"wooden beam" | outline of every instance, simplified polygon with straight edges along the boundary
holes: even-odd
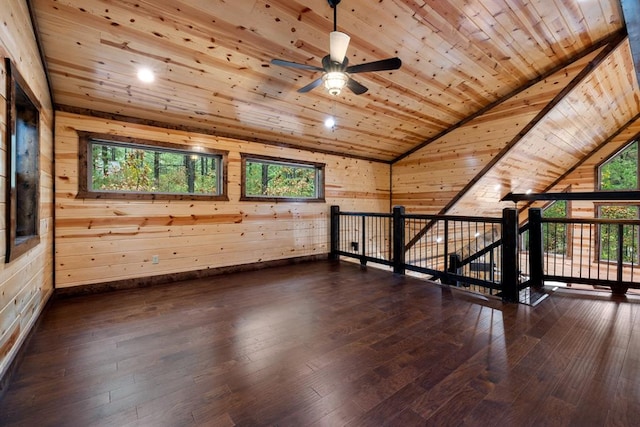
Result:
[[[640,0],[620,0],[621,5],[629,39],[631,53],[636,73],[637,80],[636,84],[640,82]]]
[[[394,164],[459,128],[515,96],[530,88],[536,84],[548,78],[559,71],[586,56],[605,46],[613,44],[617,45],[627,35],[624,29],[599,41],[562,64],[537,77],[492,103],[482,108],[473,114],[437,134],[392,160],[390,164]]]
[[[576,201],[636,201],[640,200],[640,191],[596,191],[592,192],[573,192],[551,193],[533,193],[529,194],[515,193],[509,193],[502,198],[501,201],[511,201],[515,202],[524,201],[555,201],[559,200]]]

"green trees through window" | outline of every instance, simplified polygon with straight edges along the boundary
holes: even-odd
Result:
[[[543,223],[543,233],[544,251],[550,253],[567,255],[567,242],[569,238],[567,224],[563,223]],[[567,201],[562,200],[558,200],[549,205],[543,210],[542,215],[545,218],[566,218],[568,215],[568,210]]]
[[[634,141],[602,164],[598,169],[598,175],[599,189],[615,191],[630,190],[638,190],[638,142]],[[614,262],[618,260],[618,240],[621,230],[619,226],[604,224],[599,226],[599,260]],[[625,224],[622,228],[623,262],[638,263],[639,238],[638,227]],[[622,204],[614,205],[598,205],[597,210],[598,218],[611,219],[639,219],[639,210],[637,205]]]
[[[207,194],[216,195],[220,192],[219,187],[218,172],[220,168],[220,156],[202,155],[185,152],[168,151],[131,146],[121,146],[100,142],[92,142],[91,146],[92,160],[92,189],[100,191],[124,191],[170,193],[179,194]]]
[[[605,261],[617,261],[618,257],[618,238],[620,235],[620,227],[616,224],[604,224],[600,226],[600,242],[599,252],[600,260]],[[638,227],[630,224],[624,224],[622,228],[623,262],[638,263],[638,243],[639,239],[638,232]],[[598,207],[598,213],[600,218],[611,219],[638,219],[638,207],[629,205],[624,206],[608,205],[603,205]]]
[[[638,142],[633,142],[604,163],[599,168],[599,190],[638,190]]]
[[[210,150],[198,150],[180,149],[176,145],[150,141],[123,141],[106,139],[103,135],[83,134],[81,139],[87,146],[80,151],[86,153],[86,172],[81,173],[80,191],[78,195],[82,197],[155,198],[164,198],[223,197],[226,201],[224,175],[224,153]],[[83,175],[87,177],[87,183],[82,182]]]
[[[323,175],[324,165],[318,164],[291,162],[280,159],[269,158],[261,156],[254,156],[242,155],[243,180],[241,200],[252,199],[279,199],[309,201],[318,201],[324,199],[323,190]]]

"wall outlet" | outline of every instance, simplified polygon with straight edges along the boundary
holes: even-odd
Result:
[[[159,262],[159,255],[153,255],[152,258],[152,264],[158,264]]]

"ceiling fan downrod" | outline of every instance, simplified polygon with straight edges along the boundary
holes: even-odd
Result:
[[[328,4],[329,4],[332,9],[333,7],[334,13],[334,22],[333,31],[337,31],[337,6],[340,2],[342,0],[328,0]]]

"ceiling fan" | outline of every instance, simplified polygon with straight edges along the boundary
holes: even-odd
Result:
[[[276,65],[323,72],[322,76],[297,91],[301,93],[306,93],[323,83],[329,94],[337,96],[346,85],[356,96],[364,93],[369,89],[349,76],[353,74],[367,72],[393,70],[400,68],[402,61],[397,57],[349,66],[346,54],[350,38],[347,34],[337,31],[337,6],[341,0],[327,0],[330,6],[334,11],[334,28],[330,35],[330,54],[322,58],[322,67],[298,63],[272,58],[271,63]]]

